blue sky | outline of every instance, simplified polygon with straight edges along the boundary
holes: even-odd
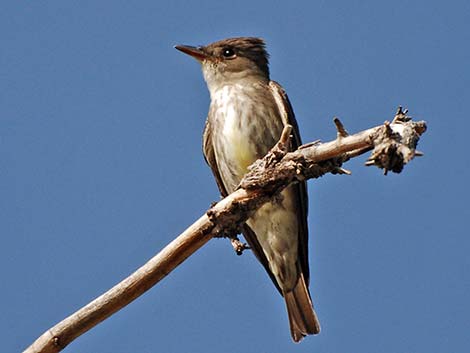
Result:
[[[332,116],[339,116],[351,133],[391,120],[398,104],[408,107],[413,118],[427,120],[429,129],[418,146],[426,155],[407,166],[402,174],[383,176],[379,170],[364,167],[364,156],[347,164],[353,176],[328,176],[309,182],[311,289],[323,332],[296,345],[291,342],[283,300],[251,253],[237,258],[226,240],[213,240],[145,295],[71,344],[65,352],[393,352],[464,352],[469,348],[470,306],[470,239],[466,221],[470,218],[468,149],[470,60],[470,4],[464,1],[297,1],[209,1],[135,2],[121,1],[39,2],[3,1],[0,16],[0,235],[1,318],[2,352],[22,351],[41,333],[130,274],[200,216],[219,195],[201,152],[201,135],[210,98],[197,63],[172,48],[176,44],[204,44],[227,37],[245,35],[265,37],[271,57],[271,76],[285,87],[294,107],[304,141],[335,138]]]

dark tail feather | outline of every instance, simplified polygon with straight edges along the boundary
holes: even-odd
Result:
[[[284,293],[287,309],[290,327],[292,337],[295,342],[300,342],[304,336],[312,334],[318,334],[320,331],[320,326],[318,318],[313,308],[312,302],[302,274],[301,274],[296,285],[292,291],[286,292]]]

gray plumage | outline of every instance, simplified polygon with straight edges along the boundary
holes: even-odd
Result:
[[[263,39],[247,37],[241,37],[222,40],[203,47],[176,46],[176,48],[196,58],[202,65],[202,70],[211,95],[211,103],[204,132],[203,143],[204,156],[212,170],[221,194],[225,196],[235,190],[250,165],[257,159],[263,157],[278,140],[285,124],[290,124],[294,127],[291,149],[295,149],[301,144],[299,132],[292,108],[286,94],[280,85],[269,78],[268,56]],[[306,334],[316,334],[321,329],[313,307],[308,289],[309,281],[307,211],[307,195],[305,183],[300,183],[284,189],[281,201],[265,204],[248,220],[242,232],[257,258],[261,262],[285,300],[293,339],[298,343]]]

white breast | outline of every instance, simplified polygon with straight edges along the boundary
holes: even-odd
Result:
[[[250,102],[248,89],[239,85],[227,85],[214,92],[213,96],[214,102],[218,108],[215,113],[219,128],[217,133],[220,134],[221,143],[218,147],[224,154],[224,161],[219,161],[231,167],[231,172],[236,174],[238,180],[246,173],[247,167],[257,159],[255,141],[252,136],[257,134],[252,131],[255,127],[253,123],[253,104]]]

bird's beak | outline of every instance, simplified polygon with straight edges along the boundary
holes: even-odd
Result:
[[[176,49],[186,54],[191,56],[200,62],[207,59],[208,55],[198,47],[183,45],[176,45],[175,48]]]

